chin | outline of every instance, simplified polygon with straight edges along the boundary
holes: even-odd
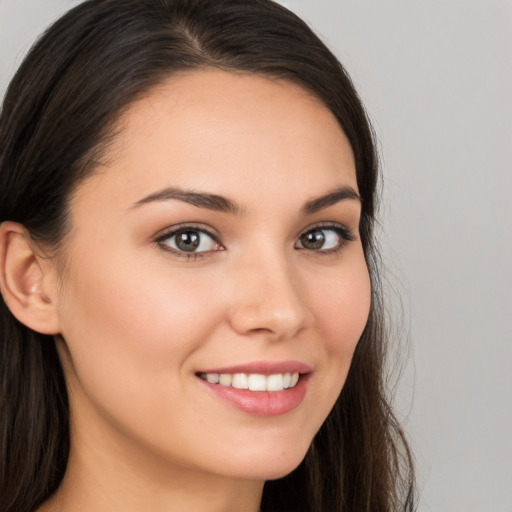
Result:
[[[276,450],[267,454],[260,453],[257,457],[246,458],[245,460],[241,460],[237,467],[232,467],[232,474],[244,479],[251,480],[274,480],[282,478],[289,474],[297,468],[303,460],[309,447],[309,446],[300,451],[296,449],[283,451]]]
[[[263,479],[266,480],[276,480],[284,477],[288,475],[294,471],[300,464],[304,460],[304,456],[298,460],[294,461],[294,463],[290,464],[277,468],[272,468],[275,470],[267,472]]]

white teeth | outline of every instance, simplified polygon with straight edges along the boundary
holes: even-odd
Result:
[[[206,376],[206,380],[211,383],[218,384],[219,382],[219,374],[212,373],[214,374],[207,374]]]
[[[230,386],[239,389],[248,389],[252,391],[282,391],[295,386],[299,380],[299,373],[272,374],[267,376],[262,374],[248,374],[242,373],[232,374],[202,373],[199,377],[213,384],[219,384],[225,386]]]
[[[284,389],[283,382],[283,375],[281,374],[274,374],[276,375],[271,375],[267,377],[267,391],[279,391]]]
[[[232,375],[230,374],[220,374],[219,381],[220,384],[224,386],[231,386],[232,382]]]
[[[267,379],[264,375],[258,374],[250,374],[249,377],[249,389],[253,391],[266,391],[267,389]]]
[[[238,374],[234,374],[233,377],[231,386],[238,389],[248,389],[249,387],[248,375],[241,373]]]

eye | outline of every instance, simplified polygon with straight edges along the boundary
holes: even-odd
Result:
[[[191,227],[184,227],[172,231],[158,238],[157,243],[163,246],[167,249],[175,252],[188,254],[215,251],[223,249],[214,237],[202,229]]]
[[[295,247],[299,249],[304,249],[314,251],[332,252],[342,248],[347,242],[354,240],[354,237],[349,230],[340,226],[327,226],[323,227],[319,226],[309,230],[300,235]]]

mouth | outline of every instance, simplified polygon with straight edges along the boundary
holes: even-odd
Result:
[[[299,373],[290,373],[278,373],[267,375],[256,373],[236,373],[232,374],[228,373],[200,373],[199,377],[212,384],[229,387],[242,390],[247,390],[259,392],[265,392],[263,391],[274,392],[283,391],[295,387],[299,380]]]
[[[312,372],[311,367],[302,363],[293,362],[273,363],[256,362],[254,363],[226,368],[201,371],[196,373],[199,381],[215,398],[220,398],[222,402],[252,415],[268,417],[282,415],[298,407],[305,397]]]

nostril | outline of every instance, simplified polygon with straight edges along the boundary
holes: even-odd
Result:
[[[272,330],[268,328],[255,328],[251,330],[252,333],[259,334],[266,334],[272,332]]]

